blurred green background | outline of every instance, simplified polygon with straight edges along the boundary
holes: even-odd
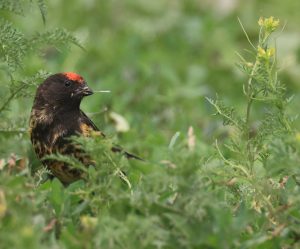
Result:
[[[70,31],[78,38],[85,50],[73,45],[67,49],[57,50],[53,47],[47,47],[28,56],[23,67],[28,75],[32,74],[41,69],[53,73],[67,71],[73,71],[82,75],[94,90],[109,89],[111,94],[96,94],[83,101],[82,108],[88,113],[94,113],[91,117],[99,127],[109,134],[115,134],[114,127],[105,114],[107,109],[122,115],[129,122],[130,130],[120,136],[121,142],[148,157],[161,146],[167,146],[174,133],[178,131],[185,135],[189,126],[193,126],[198,137],[205,143],[210,143],[224,129],[219,121],[211,116],[213,110],[204,98],[206,95],[214,97],[216,93],[224,98],[227,103],[243,108],[242,83],[247,79],[234,64],[239,61],[235,53],[237,51],[247,56],[243,48],[251,48],[238,22],[239,17],[254,44],[258,32],[257,21],[260,16],[274,16],[280,19],[284,28],[277,38],[278,59],[281,70],[280,78],[287,85],[289,93],[296,94],[290,110],[296,111],[300,101],[299,91],[299,80],[300,36],[298,28],[300,20],[298,13],[300,2],[291,0],[285,1],[239,1],[235,0],[197,1],[162,0],[156,1],[137,0],[111,1],[62,1],[55,0],[47,2],[46,24],[44,26],[39,9],[32,6],[24,16],[12,15],[8,17],[27,35],[58,27]],[[17,100],[12,103],[7,114],[23,121],[22,125],[26,128],[35,89],[32,89],[31,96],[27,99]],[[6,156],[10,153],[26,154],[29,144],[18,136],[14,139],[9,135],[10,144],[0,149],[1,157]],[[5,78],[2,74],[2,84],[5,88]],[[261,109],[257,108],[258,116]]]

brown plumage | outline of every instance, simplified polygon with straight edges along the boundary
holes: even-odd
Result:
[[[42,162],[52,173],[56,177],[65,185],[69,184],[79,179],[83,178],[83,174],[81,170],[73,168],[65,162],[49,159],[43,161],[43,157],[55,153],[74,156],[85,165],[88,166],[94,163],[89,156],[78,146],[70,141],[68,138],[75,135],[89,136],[93,132],[104,138],[105,136],[87,116],[80,109],[80,104],[83,97],[93,94],[93,92],[82,77],[74,73],[59,73],[50,76],[38,87],[31,113],[30,120],[30,138],[37,156]],[[134,158],[139,159],[141,158],[124,151],[118,147],[113,147],[111,151],[120,152],[129,158]]]

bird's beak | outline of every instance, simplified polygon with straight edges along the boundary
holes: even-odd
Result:
[[[90,88],[86,85],[80,90],[82,91],[80,91],[83,96],[88,96],[93,94],[93,92],[91,88]]]

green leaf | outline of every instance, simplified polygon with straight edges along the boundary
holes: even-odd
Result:
[[[64,205],[64,187],[60,181],[56,178],[55,177],[52,181],[51,186],[51,191],[49,194],[49,199],[55,211],[56,216],[60,216],[62,214]]]

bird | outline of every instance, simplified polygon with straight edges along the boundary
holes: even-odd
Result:
[[[31,111],[29,122],[29,129],[30,139],[35,153],[45,167],[50,171],[53,176],[57,178],[66,186],[80,179],[84,179],[84,172],[80,169],[62,161],[47,158],[47,156],[54,154],[60,154],[74,157],[87,167],[95,164],[91,157],[77,144],[71,141],[69,137],[76,136],[90,137],[92,133],[105,139],[105,135],[80,108],[80,103],[84,97],[92,95],[93,91],[87,84],[83,77],[76,73],[72,72],[66,72],[64,73],[58,73],[51,75],[47,78],[38,86]],[[124,154],[128,158],[134,158],[140,160],[144,160],[139,157],[124,150],[119,146],[112,146],[111,151]]]

